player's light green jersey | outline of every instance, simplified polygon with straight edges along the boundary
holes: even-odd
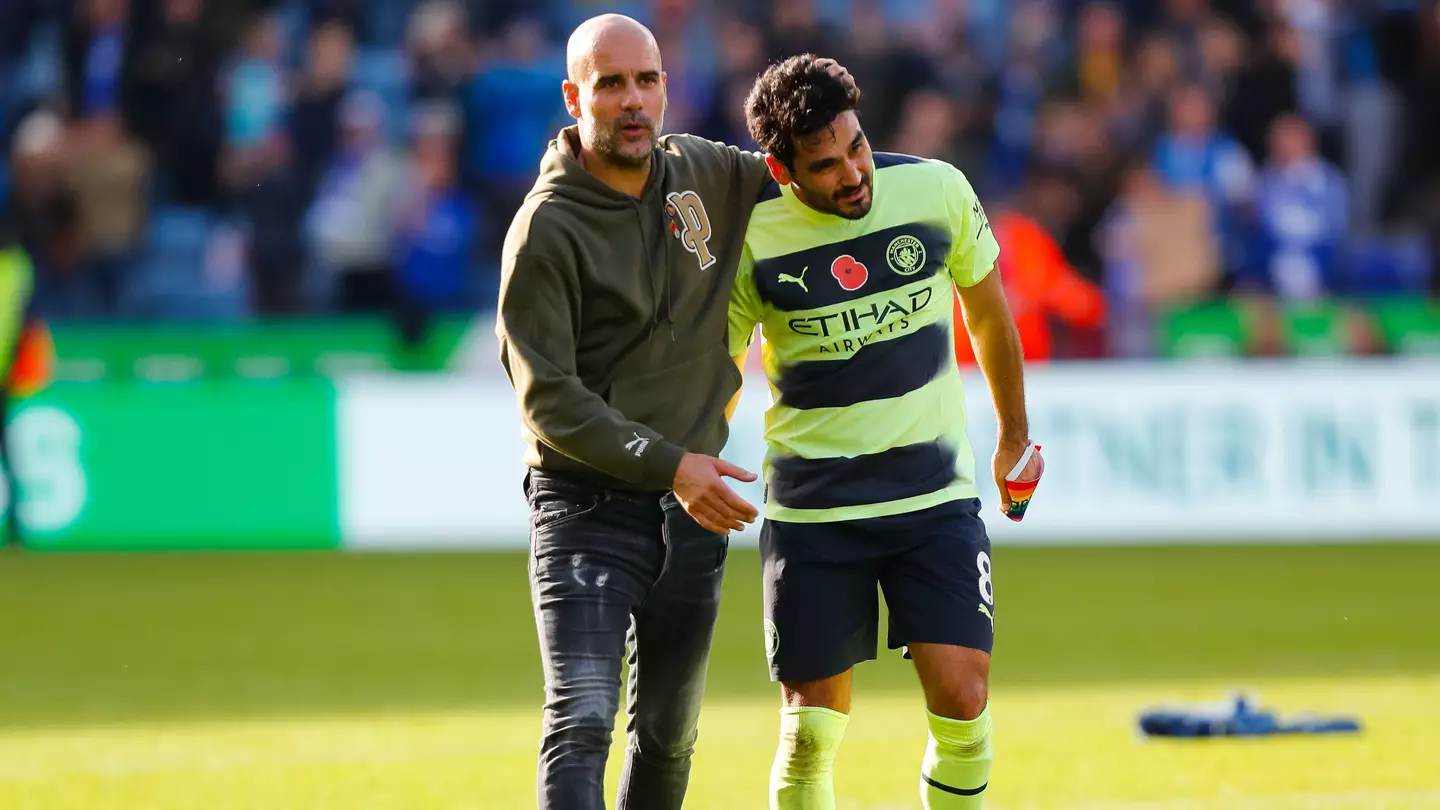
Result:
[[[732,356],[745,351],[759,323],[763,338],[763,363],[773,402],[766,415],[765,517],[782,521],[827,522],[905,513],[977,495],[973,455],[966,431],[964,392],[954,353],[954,286],[971,286],[986,277],[1000,250],[973,189],[960,171],[945,162],[876,152],[871,211],[859,221],[819,213],[798,200],[790,187],[774,186],[753,211],[730,308],[729,339]]]

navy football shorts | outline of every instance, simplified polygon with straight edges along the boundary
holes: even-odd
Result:
[[[965,499],[906,514],[832,523],[799,523],[764,520],[760,538],[763,561],[766,650],[773,681],[810,681],[841,674],[860,662],[876,659],[879,619],[877,585],[889,610],[888,647],[895,650],[912,643],[938,643],[992,651],[994,638],[994,592],[991,577],[990,544],[977,499]]]

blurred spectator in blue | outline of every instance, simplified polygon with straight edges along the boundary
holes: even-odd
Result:
[[[283,40],[278,20],[271,14],[260,14],[254,18],[246,35],[242,53],[230,69],[225,83],[226,123],[226,141],[230,148],[241,152],[264,145],[282,124],[288,108],[288,84],[283,62]]]
[[[460,134],[460,119],[453,107],[436,103],[417,108],[409,177],[402,191],[396,221],[395,262],[399,278],[398,301],[403,335],[411,342],[422,338],[433,314],[467,309],[477,296],[474,275],[479,211],[460,187],[455,148]],[[497,289],[487,289],[480,297],[492,301],[498,290],[498,279],[485,279]]]
[[[127,23],[130,12],[129,0],[76,0],[74,15],[66,31],[64,49],[67,100],[70,114],[75,117],[89,117],[118,111],[121,105],[124,59],[127,47]]]
[[[426,0],[414,10],[406,35],[406,54],[410,64],[411,100],[418,103],[436,101],[460,103],[462,87],[472,78],[476,65],[476,57],[467,33],[465,8],[454,0]]]
[[[157,172],[156,180],[165,198],[174,203],[189,206],[215,206],[219,204],[218,166],[222,127],[220,106],[216,91],[222,54],[220,42],[206,27],[202,18],[203,0],[162,0],[157,25],[136,35],[127,70],[126,119],[152,153]]]
[[[1018,188],[1029,165],[1030,150],[1033,143],[1040,105],[1044,95],[1044,72],[1037,54],[1020,54],[1011,60],[1000,74],[994,124],[994,138],[985,177],[985,187],[990,194],[1007,194]]]
[[[345,100],[339,115],[340,136],[338,153],[326,170],[306,223],[306,234],[317,268],[333,289],[335,306],[342,312],[387,312],[394,304],[394,275],[391,264],[394,226],[392,213],[407,171],[402,157],[386,144],[383,133],[385,106],[379,98],[367,92],[352,92]]]
[[[309,197],[308,188],[294,159],[293,148],[285,129],[273,129],[262,143],[247,150],[246,159],[234,167],[232,201],[248,232],[248,270],[253,298],[251,309],[262,314],[292,314],[302,311],[305,303],[305,253],[300,231]]]
[[[986,189],[991,194],[1007,195],[1021,186],[1030,163],[1030,151],[1034,143],[1041,106],[1049,89],[1047,85],[1062,69],[1064,54],[1052,45],[1059,28],[1054,9],[1049,3],[1029,2],[1016,6],[1010,13],[1010,53],[998,81],[993,143],[986,179]]]
[[[951,28],[960,27],[965,30],[987,72],[993,75],[1002,65],[1008,49],[1008,40],[1006,34],[1010,14],[1014,12],[1010,0],[932,0],[932,11],[938,24]]]
[[[1339,23],[1334,0],[1288,0],[1277,4],[1276,11],[1294,31],[1299,52],[1296,89],[1301,111],[1314,128],[1327,133],[1339,123],[1340,94],[1338,84],[1340,77]]]
[[[353,54],[353,34],[347,23],[337,20],[324,22],[312,32],[309,43],[306,71],[299,83],[291,115],[291,128],[295,158],[308,192],[312,193],[336,154],[339,132],[339,113],[341,105],[350,88],[350,77]]]
[[[22,103],[22,75],[32,33],[39,16],[36,0],[6,0],[0,3],[0,133],[8,133],[11,128],[11,115],[18,113],[17,107]]]
[[[1222,241],[1226,268],[1232,272],[1243,272],[1246,257],[1248,216],[1254,193],[1254,164],[1245,150],[1230,136],[1215,129],[1212,101],[1203,86],[1188,83],[1175,91],[1171,101],[1171,128],[1161,137],[1154,150],[1153,159],[1158,174],[1166,186],[1173,190],[1192,190],[1201,192],[1209,199]]]
[[[1346,181],[1339,171],[1318,156],[1314,133],[1305,119],[1295,114],[1278,118],[1272,129],[1269,162],[1261,175],[1256,200],[1258,254],[1251,273],[1241,279],[1241,289],[1257,287],[1284,301],[1314,301],[1336,290],[1337,272],[1349,215]]]
[[[307,202],[307,190],[287,127],[291,98],[290,80],[284,64],[284,39],[280,22],[273,12],[260,12],[252,18],[244,36],[240,55],[230,67],[225,82],[226,126],[226,149],[222,168],[232,214],[238,215],[248,231],[248,263],[255,308],[267,313],[296,311],[300,305],[305,263],[299,228]]]
[[[566,75],[562,58],[549,50],[539,21],[524,17],[514,19],[495,46],[498,53],[478,74],[465,93],[465,107],[467,122],[464,155],[466,183],[484,202],[490,224],[488,230],[497,239],[504,234],[534,180],[547,144],[554,137],[567,117],[559,88]]]

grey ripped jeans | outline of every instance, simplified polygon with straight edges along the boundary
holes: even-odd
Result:
[[[623,664],[628,653],[627,750],[617,798],[616,810],[678,810],[685,796],[729,540],[705,530],[684,511],[672,493],[633,493],[601,488],[566,476],[530,471],[525,486],[531,514],[530,584],[545,679],[543,734],[538,767],[539,810],[604,810],[604,772],[618,706]]]

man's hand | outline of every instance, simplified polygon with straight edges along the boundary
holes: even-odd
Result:
[[[722,480],[722,475],[746,482],[756,481],[756,475],[718,458],[692,453],[685,453],[676,472],[673,488],[679,502],[692,517],[709,531],[720,534],[743,530],[743,524],[753,523],[758,516],[757,510],[737,494]]]
[[[854,79],[845,67],[832,58],[818,58],[815,62],[815,67],[826,70],[829,75],[841,81],[845,86],[847,90],[855,89],[856,84]]]
[[[1012,503],[1006,482],[1006,478],[1022,456],[1027,446],[1027,441],[1002,439],[993,457],[993,474],[999,493],[1001,513],[1008,513]],[[1021,480],[1028,480],[1036,476],[1039,472],[1042,461],[1040,456],[1037,452],[1030,458],[1020,476]]]

